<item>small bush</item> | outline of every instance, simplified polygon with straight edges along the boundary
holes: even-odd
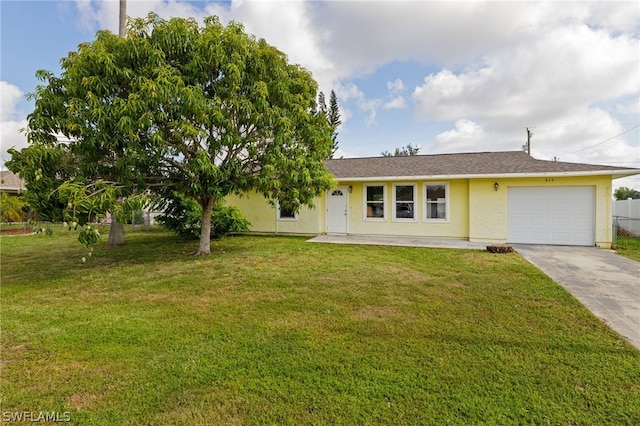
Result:
[[[242,216],[242,214],[238,208],[234,206],[228,206],[220,205],[215,207],[212,213],[211,232],[211,236],[215,238],[221,238],[233,233],[246,232],[249,230],[250,223]]]
[[[499,244],[497,245],[490,245],[486,247],[487,251],[491,252],[492,253],[510,253],[514,252],[514,250],[512,246],[503,244]]]
[[[181,194],[177,193],[173,193],[171,199],[163,200],[166,207],[163,214],[156,217],[158,222],[168,229],[183,237],[190,238],[199,238],[201,231],[201,208],[196,201]],[[211,220],[211,238],[221,238],[230,234],[240,232],[248,232],[250,224],[242,215],[238,208],[231,206],[224,206],[223,201],[219,201],[214,207]]]
[[[25,218],[26,209],[27,205],[23,200],[22,197],[12,196],[4,192],[0,193],[0,221],[9,223],[16,222],[22,222]]]

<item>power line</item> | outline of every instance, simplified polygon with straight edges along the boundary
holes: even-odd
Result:
[[[586,150],[587,150],[610,141],[631,131],[635,129],[636,128],[640,127],[640,124],[638,124],[634,126],[617,135],[600,142],[590,146],[583,148],[579,149],[579,150],[567,153],[564,155],[572,154]]]

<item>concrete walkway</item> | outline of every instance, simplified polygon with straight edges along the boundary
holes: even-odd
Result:
[[[586,307],[610,327],[628,340],[631,344],[640,349],[640,262],[620,256],[611,251],[590,247],[578,247],[535,245],[517,245],[512,245],[524,258],[562,286]]]
[[[411,237],[366,236],[340,235],[319,235],[309,240],[309,242],[320,243],[345,244],[374,245],[388,245],[393,246],[416,247],[444,248],[473,249],[486,250],[487,243],[476,243],[463,240]]]

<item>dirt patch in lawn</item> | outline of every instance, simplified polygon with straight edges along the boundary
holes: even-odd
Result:
[[[4,229],[0,228],[0,236],[25,235],[26,235],[30,234],[34,232],[32,228],[12,228]]]

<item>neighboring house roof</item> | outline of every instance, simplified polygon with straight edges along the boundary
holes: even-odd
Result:
[[[553,175],[558,176],[614,175],[620,177],[640,174],[640,169],[587,164],[539,160],[522,151],[489,152],[387,157],[332,159],[325,162],[328,171],[340,180],[364,181],[377,179],[394,180],[415,179],[487,177],[520,177]]]
[[[17,175],[10,171],[0,171],[0,191],[15,193],[20,192],[25,190],[25,182]]]

